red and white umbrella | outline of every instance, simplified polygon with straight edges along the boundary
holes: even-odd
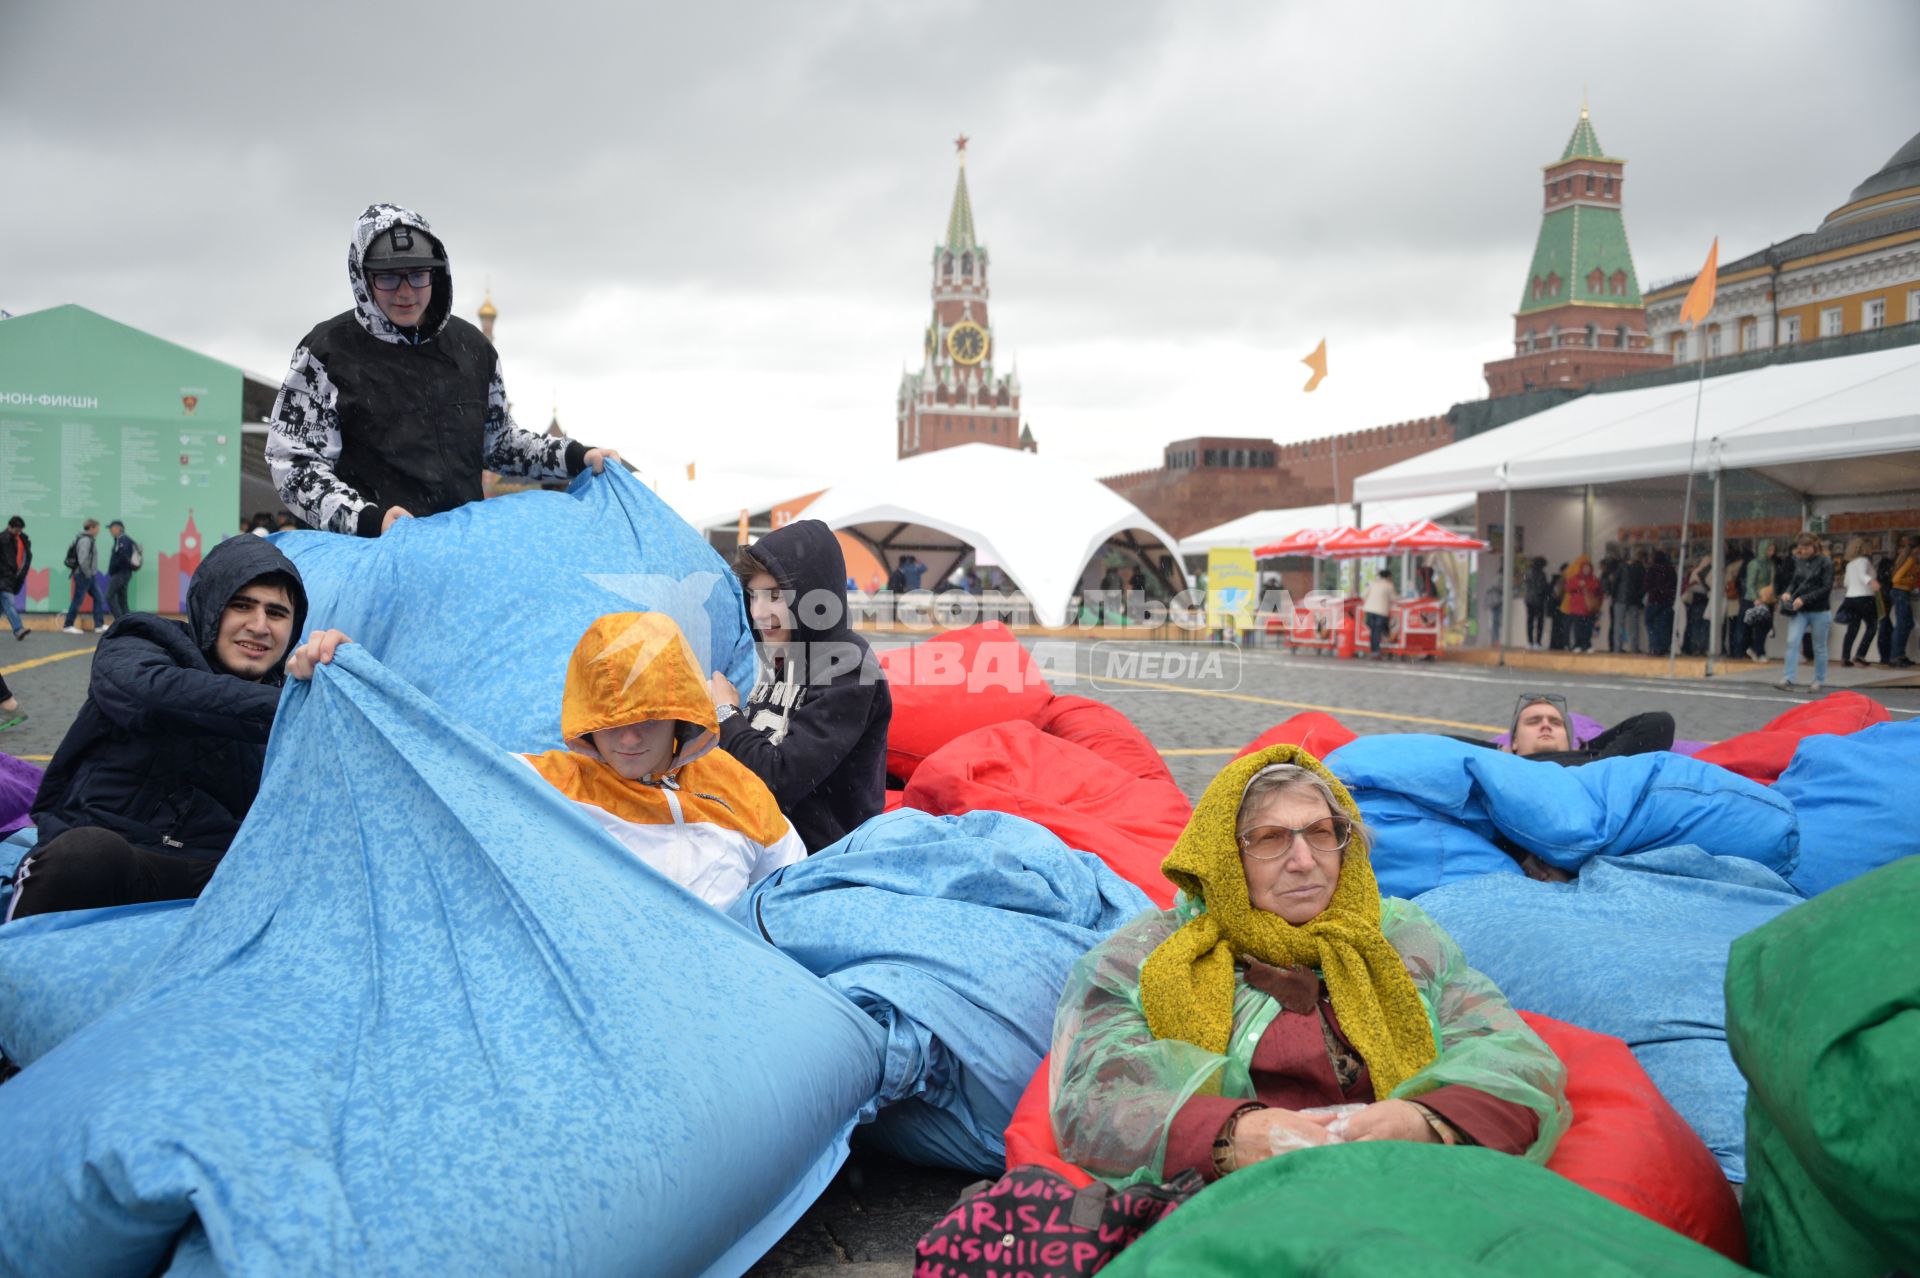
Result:
[[[1329,528],[1300,529],[1272,543],[1256,547],[1253,553],[1256,558],[1274,558],[1296,556],[1307,556],[1318,557],[1322,555],[1321,544],[1325,539],[1341,530]]]
[[[1406,552],[1475,551],[1488,549],[1490,543],[1467,535],[1447,530],[1431,520],[1401,526],[1389,539],[1392,553]]]

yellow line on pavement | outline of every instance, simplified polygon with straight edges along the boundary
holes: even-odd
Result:
[[[15,758],[32,762],[51,762],[52,755],[16,755]]]
[[[0,676],[10,675],[44,665],[85,655],[91,655],[94,650],[93,646],[56,653],[7,666],[0,666]]]
[[[1104,684],[1129,686],[1302,710],[1316,710],[1340,716],[1371,718],[1474,732],[1498,734],[1506,729],[1498,726],[1345,707],[1339,707],[1257,696],[1243,693],[1187,687],[1173,684],[1113,677],[1104,677],[1099,681]]]

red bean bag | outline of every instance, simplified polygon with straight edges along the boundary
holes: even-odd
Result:
[[[909,780],[920,764],[940,747],[974,729],[1012,720],[1030,720],[1043,710],[1054,695],[1044,675],[1027,650],[1004,624],[989,622],[936,635],[918,644],[879,653],[879,659],[888,679],[893,708],[888,735],[887,770],[901,782]]]
[[[1621,1040],[1530,1013],[1521,1014],[1561,1058],[1568,1071],[1567,1093],[1575,1117],[1546,1165],[1577,1184],[1744,1263],[1747,1251],[1738,1202],[1710,1152],[1664,1098]],[[1008,1168],[1034,1163],[1056,1170],[1079,1186],[1091,1183],[1090,1175],[1060,1157],[1050,1120],[1048,1056],[1035,1071],[1005,1133]]]
[[[1148,739],[1125,714],[1105,704],[1074,695],[1055,695],[1034,720],[1036,726],[1050,735],[1083,746],[1141,779],[1174,783],[1174,779],[1163,758]]]
[[[1857,692],[1835,691],[1818,700],[1791,709],[1758,730],[1740,734],[1700,750],[1692,757],[1719,765],[1762,784],[1771,784],[1787,769],[1802,738],[1820,734],[1847,735],[1889,720],[1891,714],[1878,702]]]
[[[1274,745],[1289,744],[1301,747],[1318,759],[1324,759],[1327,755],[1355,739],[1356,735],[1332,716],[1320,711],[1304,711],[1296,714],[1264,732],[1246,745],[1235,757],[1240,758]]]
[[[940,816],[988,809],[1017,815],[1044,825],[1071,847],[1097,855],[1115,872],[1141,888],[1161,908],[1169,908],[1176,890],[1158,868],[1191,816],[1191,805],[1173,780],[1143,779],[1085,746],[1047,734],[1028,721],[1014,721],[977,729],[953,740],[920,763],[904,792],[906,804]]]
[[[1712,1154],[1657,1088],[1622,1040],[1528,1012],[1520,1013],[1562,1060],[1568,1071],[1568,1096],[1575,1117],[1546,1165],[1592,1191],[1744,1263],[1747,1249],[1739,1204]]]

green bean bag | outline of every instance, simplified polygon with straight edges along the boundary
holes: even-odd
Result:
[[[1744,1205],[1752,1263],[1768,1274],[1838,1278],[1920,1268],[1920,960],[1915,941],[1920,922],[1920,857],[1910,856],[1820,895],[1739,939],[1732,946],[1726,982],[1729,1046],[1750,1087],[1746,1115],[1749,1178]]]
[[[1287,1275],[1467,1278],[1580,1275],[1584,1278],[1713,1277],[1749,1273],[1716,1252],[1520,1158],[1484,1149],[1391,1142],[1366,1142],[1302,1150],[1229,1174],[1157,1224],[1101,1273],[1108,1278],[1248,1278]]]

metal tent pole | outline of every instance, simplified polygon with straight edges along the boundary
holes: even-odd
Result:
[[[1513,500],[1512,491],[1507,482],[1504,464],[1501,471],[1501,480],[1504,497],[1503,531],[1501,564],[1502,580],[1502,598],[1501,623],[1497,637],[1499,652],[1498,664],[1504,667],[1506,663],[1507,636],[1513,621],[1512,605],[1515,532],[1513,521]]]
[[[1705,672],[1709,677],[1714,676],[1722,626],[1726,593],[1724,587],[1724,515],[1722,471],[1717,464],[1717,455],[1713,475],[1712,522],[1712,562],[1709,599],[1709,643]]]

